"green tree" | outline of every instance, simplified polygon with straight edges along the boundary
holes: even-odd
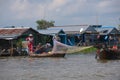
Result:
[[[41,19],[43,20],[38,20],[36,21],[37,25],[37,29],[44,29],[48,28],[52,26],[53,28],[55,21],[48,21]]]

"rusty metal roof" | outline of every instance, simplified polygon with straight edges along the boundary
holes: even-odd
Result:
[[[3,39],[8,38],[14,38],[21,35],[26,31],[31,28],[0,28],[0,36],[1,40],[3,37]]]
[[[18,34],[19,35],[23,33],[27,30],[29,29],[27,28],[0,28],[0,35],[17,35]]]

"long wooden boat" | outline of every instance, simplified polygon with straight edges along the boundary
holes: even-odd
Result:
[[[41,57],[39,58],[44,57],[64,57],[65,55],[65,53],[48,53],[36,54],[33,53],[28,56],[33,57]]]
[[[101,51],[100,52],[98,55],[99,59],[110,59],[108,60],[120,59],[120,50],[114,50],[108,49],[104,49]]]

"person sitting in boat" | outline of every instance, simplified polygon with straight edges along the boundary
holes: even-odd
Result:
[[[47,52],[51,51],[51,49],[52,47],[50,43],[46,43],[45,48],[45,52]]]
[[[36,54],[41,54],[42,52],[42,44],[40,42],[36,47],[35,51],[33,52]]]
[[[96,52],[95,59],[97,59],[100,54],[103,50],[107,48],[106,44],[101,44],[103,45],[99,45]]]
[[[35,50],[36,55],[37,54],[48,53],[51,49],[51,44],[50,43],[46,43],[45,45],[38,44]]]

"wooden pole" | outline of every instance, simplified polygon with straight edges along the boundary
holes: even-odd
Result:
[[[13,54],[13,43],[11,39],[11,46],[10,53],[12,57]]]

